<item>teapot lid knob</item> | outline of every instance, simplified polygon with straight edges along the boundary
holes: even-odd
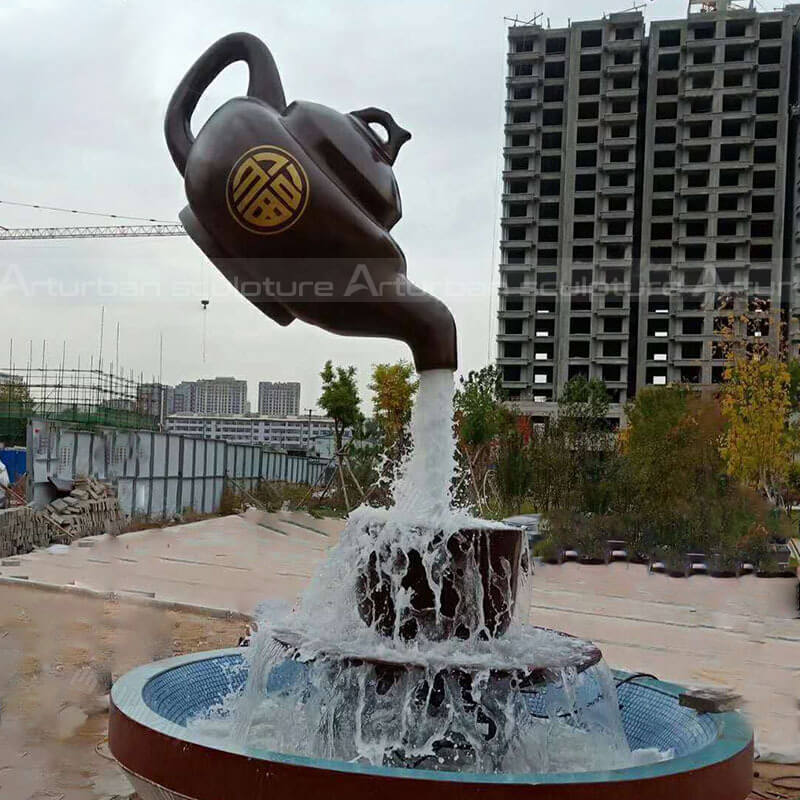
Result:
[[[390,164],[394,164],[400,149],[404,143],[411,139],[411,133],[398,125],[389,112],[373,107],[363,109],[351,112],[351,115],[361,121]],[[382,140],[370,127],[370,123],[375,123],[381,126],[386,130],[387,136],[386,140]]]

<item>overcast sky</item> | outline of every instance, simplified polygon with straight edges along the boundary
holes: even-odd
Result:
[[[169,97],[190,64],[217,38],[240,29],[259,35],[271,49],[281,73],[287,100],[310,99],[346,111],[373,105],[387,109],[414,136],[395,163],[405,215],[392,233],[407,255],[409,278],[426,287],[432,279],[457,318],[461,371],[482,367],[492,356],[494,302],[506,41],[503,17],[543,10],[555,26],[625,8],[570,0],[538,6],[481,0],[339,0],[111,1],[3,0],[0,10],[0,60],[4,94],[0,144],[0,199],[172,220],[185,203],[182,183],[163,142],[162,119]],[[8,362],[9,338],[13,336],[16,366],[25,366],[30,340],[38,366],[45,338],[49,365],[58,366],[65,340],[69,367],[99,354],[101,306],[106,306],[105,364],[115,358],[115,326],[120,323],[120,364],[150,378],[159,372],[159,336],[164,336],[163,381],[170,382],[225,374],[249,380],[250,401],[256,403],[258,380],[300,380],[303,386],[302,409],[314,406],[319,393],[318,373],[326,358],[357,366],[364,393],[372,363],[411,357],[405,345],[392,341],[336,337],[299,322],[281,329],[234,292],[189,239],[122,239],[0,243],[0,370]],[[0,224],[6,227],[105,224],[103,219],[0,206]],[[246,69],[236,64],[221,75],[201,102],[195,120],[198,125],[223,101],[246,91]],[[650,20],[685,15],[685,2],[659,0],[647,7]],[[210,296],[206,360],[202,356],[202,315],[200,298]],[[454,294],[438,287],[458,282],[467,288]]]

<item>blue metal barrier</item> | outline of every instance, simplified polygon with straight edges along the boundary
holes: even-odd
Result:
[[[12,449],[0,449],[0,459],[6,467],[12,484],[16,482],[19,478],[27,472],[27,451],[23,448],[16,448]]]

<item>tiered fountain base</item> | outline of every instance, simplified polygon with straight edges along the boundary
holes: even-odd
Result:
[[[528,663],[499,658],[493,663],[483,654],[433,660],[422,650],[386,647],[377,656],[369,649],[310,646],[299,633],[282,630],[272,631],[273,641],[282,646],[260,691],[266,695],[281,696],[283,708],[303,707],[310,696],[327,711],[308,730],[309,738],[321,731],[316,748],[343,761],[368,759],[381,765],[441,771],[503,772],[510,750],[520,741],[520,723],[546,718],[549,708],[570,708],[570,688],[581,692],[579,704],[582,710],[604,701],[603,688],[591,671],[603,659],[599,648],[559,632],[527,627],[528,641],[557,647],[558,661]],[[305,662],[304,653],[315,652],[315,659]],[[563,674],[572,676],[572,683],[563,684]]]
[[[246,679],[246,666],[240,650],[227,650],[181,657],[140,667],[122,677],[113,687],[109,735],[111,750],[144,800],[276,800],[312,797],[395,800],[446,800],[520,798],[543,800],[638,800],[651,797],[687,800],[744,800],[752,785],[752,732],[739,713],[699,714],[678,704],[681,687],[641,677],[619,685],[618,692],[625,735],[633,748],[673,749],[675,757],[655,764],[600,772],[532,774],[475,774],[357,764],[270,752],[228,741],[223,743],[187,729],[187,721],[209,711],[231,692],[241,689]]]
[[[249,661],[237,650],[194,655],[138,668],[113,687],[109,737],[111,749],[144,800],[276,800],[312,797],[435,800],[519,798],[587,800],[628,800],[652,797],[686,800],[743,800],[751,790],[752,733],[739,714],[702,715],[679,705],[680,687],[645,678],[628,678],[615,687],[596,647],[557,633],[519,624],[511,628],[528,561],[521,531],[486,525],[448,535],[423,533],[402,546],[379,524],[358,531],[367,546],[356,573],[354,595],[361,618],[374,634],[344,645],[335,634],[310,643],[302,631],[273,630],[250,651],[254,678],[248,683]],[[669,751],[672,757],[645,765],[601,771],[559,771],[551,737],[565,735],[566,748],[593,729],[597,738],[582,738],[592,762],[606,764],[622,749]],[[258,713],[263,699],[268,699],[267,723],[295,737],[269,751],[252,743],[250,709]],[[238,697],[248,723],[225,722],[225,735],[213,737],[191,721],[217,716],[229,697]],[[531,744],[544,747],[533,762],[524,760]],[[541,772],[514,766],[544,763]],[[296,753],[326,753],[326,759]]]

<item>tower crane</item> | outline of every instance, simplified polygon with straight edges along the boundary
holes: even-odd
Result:
[[[185,236],[186,232],[181,224],[176,223],[157,224],[90,226],[42,227],[26,228],[7,228],[0,225],[0,241],[19,241],[69,239],[138,237],[158,237]]]
[[[0,200],[0,204],[51,211],[117,219],[133,220],[139,224],[117,224],[111,225],[10,228],[0,225],[0,241],[20,241],[86,239],[164,237],[185,236],[186,232],[182,224],[149,218],[130,217],[113,214],[93,212]],[[203,343],[202,350],[204,363],[206,356],[206,311],[210,301],[204,298],[201,302],[203,313]]]
[[[108,219],[132,221],[139,224],[121,224],[94,226],[81,225],[77,226],[10,228],[0,225],[0,241],[18,241],[97,238],[185,236],[185,230],[180,223],[152,218],[136,217],[103,212],[86,211],[67,208],[4,200],[0,200],[0,205],[97,217]]]

